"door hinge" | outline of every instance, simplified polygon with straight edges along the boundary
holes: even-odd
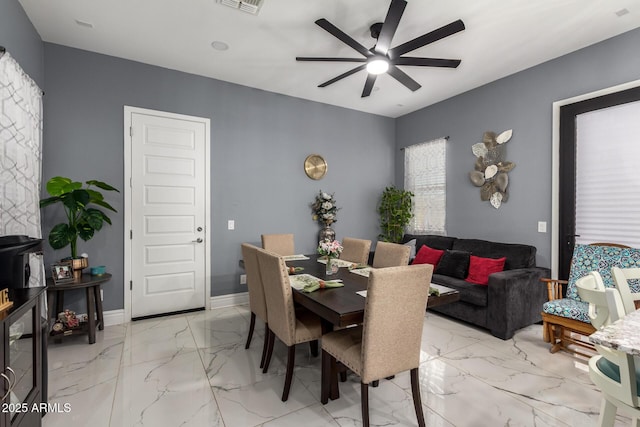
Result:
[[[132,281],[130,281],[130,290],[132,290]]]
[[[130,232],[130,239],[133,239],[133,234],[131,229]]]
[[[132,138],[133,134],[133,129],[130,125],[130,135]]]

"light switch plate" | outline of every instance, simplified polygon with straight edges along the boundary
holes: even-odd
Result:
[[[538,224],[538,232],[542,233],[546,233],[547,231],[547,225],[546,221],[539,221]]]
[[[234,230],[235,228],[235,221],[233,220],[228,220],[228,230]]]

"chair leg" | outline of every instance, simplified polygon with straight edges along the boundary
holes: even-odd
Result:
[[[263,369],[263,373],[267,373],[273,351],[274,343],[275,339],[275,335],[269,328],[268,330],[269,340],[267,350],[266,358],[265,363]]]
[[[295,362],[295,344],[288,347],[288,356],[285,383],[281,401],[285,402],[287,401],[291,385],[293,373]]]
[[[319,353],[318,348],[318,340],[314,340],[309,342],[311,354],[313,357],[317,357]]]
[[[264,368],[265,361],[268,347],[269,333],[269,328],[267,323],[265,323],[265,327],[264,340],[262,353],[260,367],[261,369]]]
[[[410,371],[412,391],[414,406],[415,409],[419,427],[425,427],[425,423],[421,399],[419,379],[419,373],[418,368],[415,368]]]
[[[332,356],[324,350],[322,350],[322,356],[321,379],[321,403],[326,404],[328,403],[331,385],[331,376],[335,374],[331,370],[331,362]]]
[[[599,419],[598,426],[603,427],[613,427],[615,422],[617,407],[610,401],[603,397],[601,407]]]
[[[340,382],[346,382],[347,380],[347,367],[343,364],[341,363],[338,365],[339,371]]]
[[[256,317],[255,313],[251,312],[250,323],[250,325],[247,340],[245,347],[245,349],[249,349],[253,334],[255,325]]]
[[[369,427],[369,417],[368,394],[368,384],[361,383],[361,401],[362,419],[362,423],[363,427]]]

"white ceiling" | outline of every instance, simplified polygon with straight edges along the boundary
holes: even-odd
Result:
[[[464,21],[466,30],[412,52],[410,56],[422,56],[462,59],[461,65],[456,69],[402,66],[403,70],[423,87],[413,93],[388,75],[378,77],[373,93],[367,98],[360,98],[367,71],[361,71],[325,88],[316,86],[352,68],[359,64],[342,63],[296,62],[295,56],[340,56],[357,57],[361,56],[315,24],[316,19],[325,18],[368,48],[375,44],[369,33],[370,24],[384,20],[391,0],[265,0],[258,16],[239,11],[209,0],[19,0],[41,37],[45,41],[209,77],[277,93],[391,117],[397,117],[527,68],[617,35],[640,26],[640,0],[410,0],[391,45],[397,45],[459,19]],[[210,45],[215,40],[226,42],[230,48],[225,51],[214,50]],[[91,24],[91,28],[76,21]]]

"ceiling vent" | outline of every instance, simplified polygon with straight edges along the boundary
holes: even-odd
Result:
[[[252,14],[257,15],[262,5],[263,0],[219,0],[220,3],[227,6]]]

